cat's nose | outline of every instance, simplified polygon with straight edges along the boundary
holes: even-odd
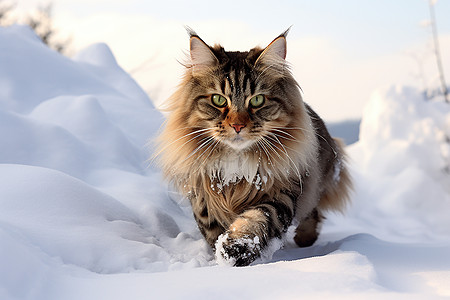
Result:
[[[236,133],[240,133],[240,131],[246,126],[243,124],[230,124],[234,129],[236,132]]]
[[[243,124],[231,124],[231,125],[234,129],[236,132],[236,133],[240,133],[243,127],[244,129],[245,125]]]

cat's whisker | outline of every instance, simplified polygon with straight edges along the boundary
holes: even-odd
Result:
[[[270,154],[263,143],[261,142],[263,141],[259,140],[257,142],[258,147],[263,150],[264,154],[265,153],[270,164],[273,165],[273,163],[271,159],[271,155]]]
[[[272,152],[276,154],[280,159],[284,161],[284,162],[289,164],[289,161],[287,161],[279,154],[277,150],[281,150],[279,148],[274,145],[265,137],[264,136],[262,140],[268,148],[272,150]]]
[[[270,132],[271,135],[274,135],[285,140],[301,143],[304,142],[297,139],[284,136],[281,134],[273,132]]]
[[[197,158],[197,160],[203,156],[211,147],[212,146],[217,142],[217,139],[213,136],[210,137],[212,138],[207,141],[209,142],[202,147],[205,148],[206,146],[206,148]]]
[[[296,149],[283,144],[284,148],[288,149],[300,155],[303,154],[298,150],[300,149]],[[283,138],[283,137],[273,133],[270,134],[278,139],[279,138]],[[296,142],[300,142],[302,141],[298,141]]]
[[[299,130],[314,134],[325,140],[325,138],[315,131],[314,130],[310,130],[300,127],[274,127],[272,128],[277,129],[294,130]]]
[[[185,142],[177,147],[174,151],[177,151],[183,148],[185,145],[194,140],[201,137],[203,135],[208,133],[209,132],[204,132],[206,133],[199,134]],[[171,145],[168,145],[162,149],[149,160],[149,165],[153,163],[158,156],[170,146]],[[198,142],[200,142],[207,138],[209,136],[205,137]],[[172,145],[175,141],[171,143]],[[177,139],[180,140],[181,138]]]
[[[275,149],[279,150],[282,154],[286,155],[287,159],[281,157],[281,155],[279,155],[287,165],[292,165],[291,168],[295,173],[299,176],[300,173],[296,165],[291,158],[284,147],[284,145],[273,139],[269,136],[267,136],[267,138],[271,138],[271,140],[273,140],[278,143],[276,144],[275,144],[271,142],[270,143]],[[276,145],[279,144],[283,149],[280,148]],[[277,153],[278,155],[278,152]]]
[[[199,142],[203,141],[203,143],[202,143],[187,156],[182,162],[183,162],[189,159],[190,158],[203,148],[204,148],[215,139],[214,138],[213,136],[209,136],[204,138]]]
[[[298,127],[286,127],[283,129],[296,130],[301,130],[310,133],[312,133],[320,138],[325,141],[332,150],[335,156],[336,158],[338,154],[336,149],[333,148],[325,137],[324,137],[317,132],[312,130],[308,130],[304,128]],[[275,128],[277,128],[276,126]]]
[[[188,129],[190,130],[195,129],[197,129],[193,131],[204,130],[208,130],[212,128],[201,128],[198,126],[185,126],[187,127],[182,127],[174,129],[172,130],[177,131],[179,131]]]
[[[269,130],[270,134],[274,134],[281,138],[303,144],[307,144],[308,143],[303,140],[299,139],[293,135],[287,132],[276,127],[274,127]],[[313,131],[305,130],[304,131],[308,132],[312,132]],[[294,128],[287,128],[288,129],[286,130],[291,130]],[[297,128],[302,130],[304,129],[299,128]],[[275,131],[278,133],[273,132],[271,131]],[[286,136],[282,135],[285,134]],[[283,129],[287,129],[285,128],[283,128]],[[288,138],[289,136],[291,138]],[[288,137],[286,137],[287,135]]]
[[[291,134],[287,132],[286,131],[276,127],[274,127],[270,129],[269,132],[273,131],[272,130],[286,135],[287,136],[293,139],[293,140],[297,140],[297,138]]]
[[[280,149],[277,145],[273,143],[266,139],[266,143],[281,160],[289,166],[290,166],[299,179],[300,183],[301,181],[301,175],[300,171],[298,167],[286,150],[284,145],[278,140],[277,143],[284,149]],[[280,151],[287,156],[287,160],[277,152]]]
[[[294,170],[299,178],[300,180],[301,178],[301,174],[300,170],[299,170],[297,165],[288,153],[288,152],[283,144],[276,136],[274,136],[275,140],[283,149],[284,154],[286,155],[292,165]],[[271,136],[266,136],[269,138],[271,138]]]
[[[284,130],[299,130],[304,131],[310,133],[314,133],[315,135],[315,131],[313,130],[308,129],[300,127],[272,127],[272,128]]]
[[[209,158],[220,143],[221,142],[220,138],[219,140],[215,139],[217,140],[211,144],[202,154],[203,155],[213,144],[213,146],[209,152],[209,153],[202,162],[196,171],[197,173],[201,167],[207,162],[208,158]]]
[[[308,130],[308,129],[301,127],[284,127],[286,126],[282,127],[275,127],[277,126],[273,127],[273,128],[282,129],[289,129],[296,130],[294,129],[301,130]]]
[[[152,159],[153,160],[157,157],[169,147],[175,143],[185,138],[195,134],[198,134],[187,141],[183,143],[183,144],[176,148],[176,150],[178,150],[188,143],[197,138],[203,135],[209,133],[207,132],[212,130],[209,128],[205,128],[207,129],[201,129],[191,132],[180,137],[166,145],[155,154]]]

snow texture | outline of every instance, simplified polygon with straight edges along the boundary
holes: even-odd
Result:
[[[181,197],[165,184],[158,169],[147,161],[153,149],[146,143],[155,137],[164,119],[134,80],[118,66],[109,48],[103,44],[93,45],[69,60],[44,46],[28,27],[12,26],[0,30],[0,299],[199,299],[248,299],[349,298],[426,299],[450,296],[450,111],[450,105],[440,102],[424,102],[419,91],[409,87],[395,87],[375,92],[365,111],[361,126],[360,141],[349,148],[355,190],[347,216],[328,214],[319,240],[311,247],[302,249],[293,246],[291,227],[284,248],[248,267],[238,268],[218,266],[213,253],[198,231],[187,200]],[[281,244],[276,242],[271,249],[278,249]]]

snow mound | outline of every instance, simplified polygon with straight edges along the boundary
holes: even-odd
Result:
[[[197,299],[201,294],[216,299],[245,298],[253,299],[306,298],[428,298],[449,295],[450,262],[447,258],[450,250],[450,183],[450,114],[449,105],[439,102],[423,102],[418,91],[411,88],[393,88],[377,92],[363,114],[360,141],[349,149],[355,186],[352,205],[346,217],[330,214],[323,226],[323,232],[315,246],[301,249],[293,246],[291,227],[283,249],[272,253],[282,246],[277,239],[264,254],[264,258],[245,268],[227,268],[216,265],[214,254],[202,237],[192,216],[188,201],[166,187],[159,171],[147,161],[151,154],[146,145],[157,133],[164,119],[133,79],[119,67],[110,49],[104,44],[93,45],[69,60],[44,46],[29,28],[20,26],[0,27],[0,299]]]
[[[364,230],[384,239],[395,241],[421,241],[450,240],[450,219],[446,216],[450,210],[450,105],[441,101],[424,101],[421,93],[412,87],[392,87],[374,93],[364,112],[361,126],[360,141],[349,149],[353,160],[353,173],[357,184],[354,205],[350,211],[350,217],[345,220],[339,218],[338,222],[357,221]]]
[[[72,60],[62,56],[44,46],[27,27],[13,26],[8,28],[0,28],[0,96],[0,139],[2,143],[0,150],[0,227],[9,237],[37,249],[51,260],[57,260],[64,264],[77,266],[97,273],[115,273],[136,270],[158,271],[211,264],[212,256],[197,230],[188,210],[182,208],[170,198],[159,174],[147,161],[151,154],[145,146],[158,130],[164,119],[133,79],[118,66],[109,48],[103,44],[91,46]],[[13,255],[17,246],[1,241],[1,250]],[[14,258],[8,256],[0,256],[1,265],[7,267]]]
[[[431,102],[424,101],[422,94],[410,87],[393,87],[385,91],[379,91],[375,93],[366,108],[361,126],[361,137],[365,155],[371,159],[365,161],[364,170],[382,174],[397,174],[403,172],[406,166],[422,170],[436,179],[445,179],[448,173],[450,164],[450,145],[449,141],[450,133],[450,105],[441,101]],[[450,187],[445,183],[443,187]]]

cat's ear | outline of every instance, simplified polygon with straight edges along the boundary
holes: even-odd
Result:
[[[269,61],[280,60],[280,59],[284,61],[286,57],[287,50],[286,37],[290,29],[290,28],[284,32],[276,38],[265,48],[256,61],[256,64],[260,62]]]
[[[190,54],[192,66],[194,67],[194,70],[200,70],[204,68],[208,69],[212,67],[218,63],[218,60],[210,48],[196,33],[191,30],[187,32],[190,34]]]

